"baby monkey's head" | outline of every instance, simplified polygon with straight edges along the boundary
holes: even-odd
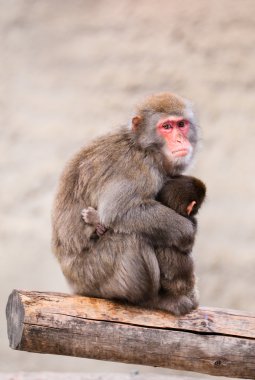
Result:
[[[190,176],[179,175],[171,178],[164,186],[159,193],[157,198],[160,202],[176,211],[178,213],[184,216],[194,216],[198,211],[200,207],[204,200],[206,193],[206,187],[204,183],[200,180],[194,177]]]

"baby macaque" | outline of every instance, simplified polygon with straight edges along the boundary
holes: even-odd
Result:
[[[198,306],[198,298],[195,284],[196,280],[194,272],[194,265],[191,250],[188,252],[183,250],[181,246],[171,246],[166,248],[157,248],[156,253],[160,270],[160,279],[161,287],[159,293],[159,300],[160,308],[164,308],[164,303],[167,303],[169,308],[169,297],[172,301],[174,310],[178,309],[180,314],[185,314],[190,307],[194,309]],[[166,206],[171,208],[181,215],[189,219],[197,229],[197,222],[195,216],[204,200],[206,192],[206,188],[203,182],[194,177],[181,175],[172,178],[167,182],[157,196],[157,200]]]
[[[195,285],[196,279],[195,279],[193,259],[190,251],[187,251],[180,246],[178,247],[173,245],[165,248],[156,248],[155,251],[160,271],[160,289],[157,298],[144,304],[148,306],[162,309],[166,309],[176,315],[182,315],[194,309],[198,306],[198,302]],[[197,222],[195,217],[205,197],[206,192],[206,188],[202,181],[194,177],[179,175],[168,180],[159,193],[156,200],[192,221],[195,228],[197,227]],[[82,216],[85,222],[95,227],[90,239],[98,239],[108,230],[100,222],[98,211],[91,207],[82,210]]]

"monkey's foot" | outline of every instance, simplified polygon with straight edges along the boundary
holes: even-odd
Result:
[[[165,295],[163,296],[159,296],[157,300],[154,300],[153,305],[155,307],[162,310],[168,311],[172,314],[178,316],[184,315],[190,313],[190,312],[198,307],[198,303],[197,301],[193,301],[188,297],[183,295],[179,297],[174,297]]]
[[[198,304],[193,302],[191,299],[186,296],[181,296],[181,297],[174,301],[169,302],[168,307],[168,311],[169,311],[175,315],[179,316],[180,315],[184,315],[189,313],[193,310],[198,306]]]
[[[99,216],[97,210],[91,207],[89,207],[84,209],[83,209],[81,213],[83,220],[88,224],[95,225],[95,226],[99,224]]]

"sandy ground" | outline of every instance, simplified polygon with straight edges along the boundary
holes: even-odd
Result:
[[[199,232],[194,250],[201,296],[201,304],[255,311],[255,182],[254,178],[255,114],[255,1],[207,0],[132,1],[52,0],[37,1],[29,0],[0,0],[0,124],[1,134],[0,145],[1,201],[0,218],[1,258],[0,371],[41,371],[128,372],[139,367],[78,359],[14,352],[8,348],[4,310],[8,295],[14,288],[36,290],[69,291],[56,261],[50,253],[50,211],[58,177],[66,161],[81,145],[121,124],[129,121],[136,101],[148,93],[169,89],[193,100],[199,113],[203,139],[196,163],[190,172],[204,180],[208,188],[207,201],[199,216]],[[142,367],[138,370],[167,374],[171,371]]]

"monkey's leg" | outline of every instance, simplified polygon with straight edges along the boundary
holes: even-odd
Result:
[[[161,289],[165,290],[164,291],[168,290],[171,286],[171,282],[173,279],[176,273],[176,269],[175,258],[173,254],[172,253],[171,249],[167,248],[157,248],[155,251],[158,262],[160,273],[160,283]]]
[[[157,297],[153,299],[151,306],[157,308],[168,311],[176,315],[181,315],[186,314],[198,307],[198,299],[195,286],[195,278],[193,270],[193,261],[191,256],[184,254],[173,248],[157,249],[156,254],[158,260],[160,271],[160,282],[161,288]]]
[[[144,300],[157,296],[159,289],[159,281],[160,277],[158,263],[153,249],[141,239],[135,235],[118,234],[107,231],[94,245],[90,252],[84,252],[83,259],[84,262],[80,261],[79,266],[84,268],[84,281],[80,282],[76,291],[80,294],[105,298],[125,300],[135,304],[141,304]]]

